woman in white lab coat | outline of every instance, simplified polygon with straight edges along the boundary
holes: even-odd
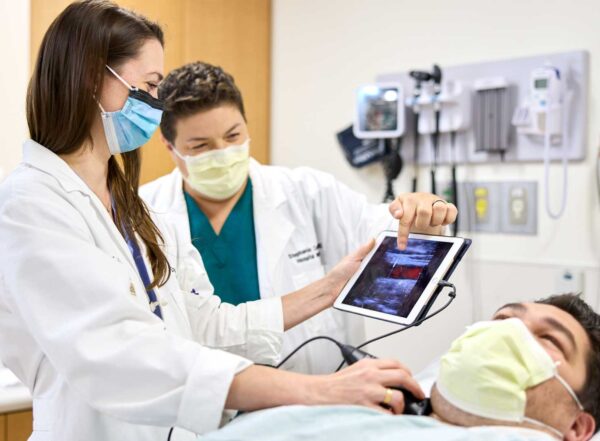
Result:
[[[27,386],[33,395],[34,440],[165,440],[171,425],[199,434],[218,428],[224,409],[252,410],[284,404],[355,403],[378,408],[384,397],[396,412],[403,410],[403,396],[387,387],[400,384],[420,396],[422,392],[399,362],[370,359],[334,375],[312,377],[253,365],[249,360],[233,352],[256,359],[271,360],[279,354],[282,330],[329,306],[370,246],[365,246],[318,281],[287,296],[287,305],[278,298],[262,300],[237,307],[223,304],[207,290],[206,275],[197,267],[197,259],[187,259],[177,251],[168,229],[162,234],[136,193],[139,174],[139,147],[150,137],[160,121],[162,105],[155,93],[163,71],[163,33],[155,23],[106,1],[90,0],[71,4],[52,23],[43,40],[28,91],[27,115],[31,139],[24,144],[24,161],[0,186],[0,358]],[[185,288],[172,276],[180,271],[187,273]],[[114,157],[121,153],[124,172]]]
[[[301,288],[321,278],[342,258],[358,246],[385,229],[397,229],[398,218],[403,225],[399,235],[404,242],[410,228],[439,235],[442,226],[455,220],[456,210],[452,204],[432,204],[441,198],[428,194],[410,194],[401,196],[391,207],[394,213],[401,207],[394,220],[386,204],[369,204],[364,195],[357,193],[327,174],[306,167],[295,169],[262,165],[249,157],[249,136],[241,94],[232,77],[220,68],[206,63],[196,62],[181,67],[170,73],[159,86],[159,96],[165,100],[165,111],[161,124],[163,139],[177,167],[172,173],[142,187],[140,193],[153,210],[165,218],[169,229],[178,240],[180,250],[198,249],[216,293],[226,301],[236,304],[259,298],[272,299]],[[304,341],[316,335],[327,335],[350,344],[363,342],[363,324],[359,317],[329,309],[286,332],[282,353],[287,354]],[[303,373],[325,373],[333,371],[342,358],[329,341],[317,341],[305,347],[285,364],[286,368]]]

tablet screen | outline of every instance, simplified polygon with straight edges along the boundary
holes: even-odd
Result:
[[[406,318],[411,311],[438,268],[453,245],[451,242],[443,242],[409,238],[407,249],[403,251],[397,250],[397,237],[385,237],[347,295],[342,302],[348,305]]]

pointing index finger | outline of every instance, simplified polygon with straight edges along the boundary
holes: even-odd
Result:
[[[401,250],[407,249],[406,248],[408,240],[408,236],[414,220],[416,211],[416,207],[414,202],[410,198],[404,201],[403,207],[403,211],[402,215],[399,219],[398,238],[398,248]]]

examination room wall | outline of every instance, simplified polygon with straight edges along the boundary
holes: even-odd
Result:
[[[366,194],[371,201],[379,201],[384,191],[384,180],[379,164],[357,171],[347,164],[335,140],[335,133],[349,124],[353,116],[353,93],[356,85],[374,81],[378,74],[430,67],[435,62],[444,66],[582,49],[590,51],[590,105],[587,159],[569,166],[569,187],[567,211],[561,220],[553,221],[545,214],[543,202],[543,166],[539,164],[478,165],[459,167],[459,180],[501,181],[534,180],[538,181],[538,234],[534,236],[487,234],[467,234],[475,240],[467,259],[453,279],[457,286],[458,298],[449,309],[428,323],[371,347],[376,354],[397,356],[417,370],[444,350],[467,323],[488,317],[500,305],[509,301],[537,298],[558,291],[557,278],[567,269],[583,276],[585,298],[598,309],[600,221],[594,171],[598,145],[600,122],[597,100],[600,68],[600,9],[596,0],[505,0],[501,2],[489,0],[433,0],[426,2],[403,0],[274,0],[273,21],[273,71],[271,149],[272,162],[277,165],[293,166],[308,165],[331,173],[353,188]],[[559,165],[552,167],[554,205],[559,203],[561,175]],[[371,336],[393,327],[369,320],[366,331]],[[409,190],[410,166],[395,185],[398,192]],[[429,188],[428,170],[423,169],[420,183]],[[449,180],[449,174],[443,166],[438,179]]]
[[[252,0],[236,3],[237,0],[218,1],[210,0],[180,0],[168,2],[164,0],[116,0],[120,5],[133,8],[160,22],[164,27],[167,39],[166,52],[166,68],[170,69],[191,61],[206,60],[220,65],[234,73],[240,84],[249,91],[246,95],[246,110],[252,121],[250,125],[255,141],[255,153],[260,161],[267,161],[269,157],[269,132],[270,4],[269,0]],[[3,62],[0,72],[0,88],[3,104],[0,121],[0,181],[20,162],[22,145],[28,134],[25,113],[25,101],[27,85],[31,72],[31,60],[35,59],[40,42],[49,24],[72,0],[0,0],[0,11],[3,17],[10,17],[0,29],[0,55]],[[170,171],[173,165],[157,134],[144,151],[146,156],[141,175],[141,181],[146,182]],[[198,25],[207,31],[200,34],[197,31]],[[244,57],[251,52],[253,57]]]
[[[29,74],[29,67],[30,1],[22,1],[0,0],[0,17],[6,17],[0,29],[0,57],[2,64],[0,71],[0,95],[2,99],[2,108],[0,120],[0,180],[17,165],[21,158],[21,147],[24,139],[28,134],[25,118],[25,96]]]

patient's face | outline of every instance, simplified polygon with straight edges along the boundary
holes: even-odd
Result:
[[[531,303],[518,303],[505,305],[494,314],[493,319],[498,320],[515,317],[521,319],[554,361],[559,361],[558,372],[575,391],[580,391],[585,382],[586,374],[586,359],[591,349],[589,340],[585,331],[576,319],[566,312],[556,307],[550,305]]]
[[[590,342],[584,329],[571,315],[551,305],[531,303],[506,304],[494,314],[493,320],[501,320],[515,317],[521,319],[554,361],[559,362],[558,373],[576,392],[582,390],[586,377],[586,361],[590,348]],[[557,379],[554,378],[527,390],[526,416],[545,422],[563,433],[567,432],[579,412],[574,401]],[[434,387],[432,394],[432,403],[435,413],[442,419],[454,424],[468,426],[494,424],[496,422],[463,412],[444,400]]]

